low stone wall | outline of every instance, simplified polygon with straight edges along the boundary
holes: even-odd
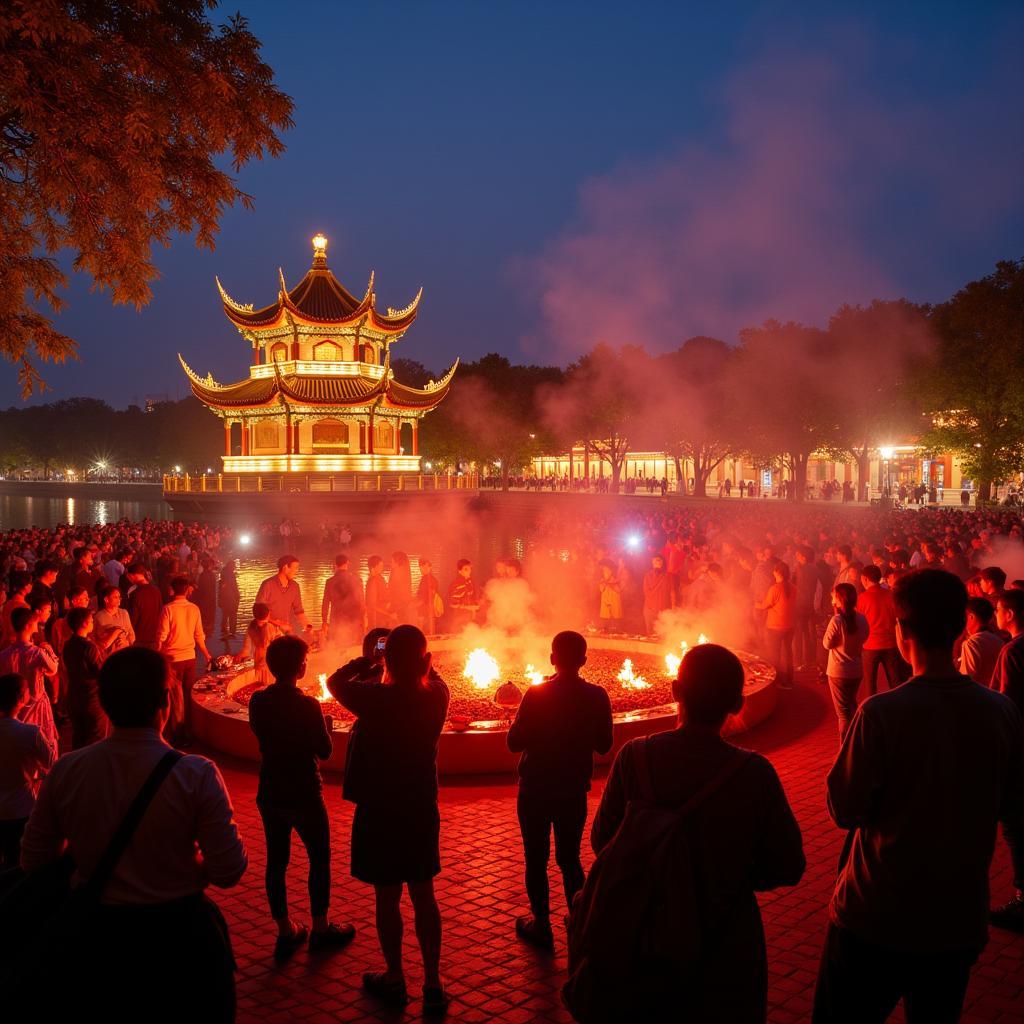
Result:
[[[161,482],[130,483],[49,481],[42,480],[0,480],[0,494],[30,497],[63,498],[82,498],[133,501],[163,501],[163,489]]]

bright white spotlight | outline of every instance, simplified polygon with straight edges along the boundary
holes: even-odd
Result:
[[[244,546],[250,545],[251,541],[251,537],[249,533],[244,533],[239,536],[239,543]]]
[[[639,536],[634,534],[627,537],[626,541],[628,548],[635,549],[640,546],[641,540]]]

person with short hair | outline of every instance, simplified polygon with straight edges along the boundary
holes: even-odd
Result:
[[[126,594],[126,603],[130,621],[135,637],[134,644],[154,650],[159,650],[159,631],[161,614],[164,602],[160,588],[150,580],[145,567],[141,562],[135,562],[128,566],[125,575],[130,584]]]
[[[35,792],[39,779],[54,765],[58,750],[48,743],[38,726],[18,721],[18,714],[28,700],[28,685],[24,677],[15,672],[0,676],[0,870],[15,868],[19,865],[21,837],[35,802]]]
[[[449,632],[460,632],[475,619],[479,610],[481,597],[472,578],[473,564],[469,559],[461,558],[457,560],[456,577],[448,587],[447,598],[448,628]]]
[[[1000,566],[987,566],[982,569],[979,574],[982,593],[994,604],[1002,594],[1006,586],[1007,574]]]
[[[673,606],[673,582],[671,576],[665,571],[665,561],[663,555],[655,554],[651,559],[651,567],[644,575],[642,584],[643,596],[643,607],[642,611],[645,629],[647,635],[653,635],[658,618],[662,613]]]
[[[564,631],[552,638],[550,661],[556,672],[542,683],[528,687],[506,738],[509,751],[522,754],[517,769],[519,784],[517,811],[525,856],[525,884],[532,914],[516,919],[516,933],[524,940],[548,949],[552,944],[548,874],[551,833],[555,841],[555,859],[561,873],[567,908],[585,881],[579,852],[587,816],[587,793],[591,787],[594,754],[607,754],[613,743],[610,696],[603,687],[586,682],[579,674],[587,659],[587,642],[578,632]]]
[[[658,806],[681,807],[722,774],[724,780],[687,818],[693,869],[700,882],[700,905],[691,909],[707,942],[692,984],[682,989],[675,978],[636,978],[636,1021],[664,1019],[665,1000],[670,998],[675,1018],[696,1021],[765,1021],[767,1016],[767,957],[762,922],[755,893],[798,884],[805,867],[801,833],[774,767],[764,756],[735,747],[720,735],[727,718],[743,710],[744,669],[737,656],[722,646],[709,643],[694,647],[684,657],[672,689],[679,706],[678,728],[628,742],[615,758],[593,825],[590,842],[598,855],[612,840],[624,819],[628,801],[651,798],[642,780],[647,777]],[[680,928],[689,930],[689,922],[680,922]]]
[[[23,571],[10,572],[9,579],[8,597],[0,609],[0,651],[15,641],[16,631],[13,624],[13,612],[18,609],[30,609],[28,598],[32,588],[32,578],[30,573]]]
[[[226,1023],[235,1020],[234,963],[224,917],[203,892],[209,884],[228,889],[238,883],[248,863],[234,820],[230,799],[215,763],[198,755],[178,755],[112,870],[91,923],[87,943],[75,948],[75,956],[60,963],[61,983],[47,991],[48,1007],[54,1018],[87,1016],[111,1020],[135,1019],[156,998],[162,1018],[184,1020],[200,1014],[205,1021]],[[102,665],[98,698],[113,727],[111,737],[60,758],[44,781],[22,839],[21,867],[30,873],[53,862],[66,850],[72,855],[81,884],[88,883],[128,808],[154,770],[171,750],[161,735],[169,717],[168,664],[159,653],[136,646],[115,653]],[[98,984],[97,980],[110,975],[111,964],[117,965],[116,983]],[[29,985],[25,998],[38,999],[38,989]]]
[[[987,939],[989,872],[998,820],[1020,826],[1024,817],[1024,754],[1020,713],[1011,700],[960,675],[953,661],[953,647],[965,626],[967,593],[959,578],[940,569],[919,569],[899,578],[894,589],[897,642],[902,656],[913,668],[913,677],[899,687],[868,698],[859,708],[827,780],[829,814],[851,836],[835,886],[814,1001],[814,1024],[856,1024],[885,1020],[902,997],[908,1023],[958,1020],[972,967]]]
[[[122,595],[119,587],[109,584],[102,587],[98,594],[99,608],[94,617],[94,625],[98,643],[106,652],[111,653],[135,643],[135,634],[128,611],[121,606]]]
[[[895,611],[891,590],[882,586],[882,571],[877,564],[863,566],[860,573],[862,589],[857,598],[856,609],[868,621],[869,633],[863,646],[862,673],[866,683],[866,695],[877,693],[879,668],[884,670],[888,688],[892,689],[900,684],[907,672],[897,649],[895,634]]]
[[[362,583],[358,575],[350,571],[348,554],[340,553],[334,558],[335,572],[327,580],[324,586],[321,615],[321,627],[324,640],[339,645],[347,646],[358,642],[363,635],[366,616]]]
[[[403,967],[401,897],[404,884],[408,886],[424,968],[423,1013],[444,1014],[449,1001],[440,976],[441,919],[432,881],[440,871],[437,763],[438,742],[447,714],[450,691],[433,669],[425,635],[416,627],[405,623],[387,633],[383,654],[386,676],[361,678],[361,667],[350,664],[337,671],[328,683],[330,691],[357,719],[350,738],[345,767],[343,798],[356,804],[351,843],[352,876],[375,887],[377,932],[387,967],[384,971],[363,974],[364,989],[389,1004],[403,1007],[408,1001]]]
[[[292,619],[293,615],[305,634],[311,632],[312,628],[304,611],[300,589],[295,577],[299,567],[299,559],[293,555],[282,555],[278,560],[278,572],[262,582],[255,598],[256,603],[266,604],[270,611],[271,621],[280,632],[289,633],[293,631]]]
[[[997,659],[1005,641],[995,630],[995,610],[991,602],[981,597],[974,597],[967,600],[966,635],[960,649],[959,662],[959,671],[983,686],[990,686]]]
[[[161,651],[168,659],[173,677],[171,691],[171,714],[170,718],[172,734],[178,747],[191,745],[191,691],[196,677],[197,646],[209,664],[213,659],[207,647],[199,608],[188,600],[191,586],[187,576],[177,576],[171,582],[172,600],[162,607],[158,636]]]
[[[267,849],[265,883],[270,910],[279,931],[274,950],[275,960],[286,960],[308,937],[310,952],[342,948],[353,940],[356,931],[351,924],[339,926],[328,921],[330,897],[330,827],[324,799],[318,761],[326,761],[332,753],[332,742],[319,701],[299,691],[297,683],[306,674],[308,645],[295,635],[274,638],[266,651],[266,662],[275,682],[252,695],[249,708],[249,723],[260,744],[261,764],[256,802],[262,819]],[[309,865],[308,884],[313,930],[295,923],[288,914],[286,879],[293,829],[307,851]]]
[[[371,555],[367,562],[368,575],[365,591],[366,624],[369,629],[387,628],[394,623],[392,612],[388,582],[384,575],[384,561],[380,555]]]
[[[94,627],[94,615],[88,607],[70,609],[67,618],[72,635],[64,646],[61,658],[67,681],[66,703],[72,729],[72,749],[76,750],[105,738],[109,732],[109,722],[99,702],[98,683],[104,656],[99,646],[92,638]]]

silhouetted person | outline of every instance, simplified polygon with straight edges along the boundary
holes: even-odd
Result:
[[[326,581],[323,592],[321,620],[324,639],[330,642],[343,645],[355,644],[363,634],[365,615],[363,589],[360,577],[349,570],[349,557],[342,553],[335,557],[335,572]]]
[[[236,572],[236,563],[234,559],[229,559],[222,568],[217,590],[217,603],[221,610],[221,634],[224,639],[235,637],[238,630],[238,612],[240,604],[240,592]]]
[[[401,898],[404,884],[408,886],[424,968],[423,1013],[444,1013],[449,1002],[440,977],[441,919],[432,881],[440,871],[437,760],[438,741],[447,713],[449,697],[448,687],[433,670],[425,636],[417,627],[405,624],[388,632],[384,652],[386,671],[382,680],[373,669],[369,678],[359,678],[361,666],[349,665],[338,671],[328,683],[330,691],[357,718],[347,750],[343,797],[357,805],[352,827],[351,870],[354,877],[375,887],[377,930],[387,970],[363,974],[363,988],[386,1003],[402,1006],[408,1001],[403,967]]]
[[[518,768],[519,788],[517,811],[524,847],[526,887],[532,914],[516,919],[516,932],[523,940],[548,948],[553,940],[550,918],[548,871],[551,835],[553,830],[556,862],[562,874],[567,908],[585,880],[579,852],[587,814],[587,797],[593,772],[593,754],[607,754],[612,744],[611,708],[607,690],[583,680],[579,674],[587,659],[587,641],[578,632],[564,631],[554,636],[550,659],[557,672],[544,682],[528,687],[506,739],[511,752],[522,752]]]
[[[963,582],[944,570],[920,569],[898,579],[894,589],[897,645],[914,676],[900,687],[870,697],[858,709],[827,781],[829,812],[840,827],[852,830],[832,899],[814,1006],[814,1024],[870,1024],[885,1021],[902,997],[908,1024],[958,1021],[972,967],[987,939],[989,872],[998,820],[1019,826],[1024,818],[1024,756],[1021,715],[1011,700],[960,675],[953,662],[953,645],[965,626],[967,593]]]
[[[681,824],[687,831],[699,904],[691,910],[697,915],[703,948],[686,986],[680,986],[677,977],[646,973],[651,964],[636,963],[636,1021],[677,1020],[739,1022],[764,1022],[767,1010],[767,960],[763,927],[755,893],[797,884],[806,868],[800,831],[773,766],[764,756],[732,746],[719,735],[727,717],[743,709],[744,668],[734,654],[717,644],[702,644],[686,653],[672,691],[679,704],[679,727],[629,742],[617,755],[594,820],[591,840],[598,855],[612,840],[624,819],[629,801],[650,801],[660,806],[680,808],[693,798],[700,798]],[[687,920],[677,922],[681,935],[692,927]]]
[[[126,600],[128,613],[135,633],[135,645],[155,650],[159,649],[159,631],[160,619],[163,603],[163,595],[160,589],[148,579],[144,565],[140,563],[134,563],[125,571],[130,584]]]
[[[168,664],[158,653],[138,647],[118,651],[105,662],[100,677],[100,701],[114,728],[111,737],[60,758],[44,781],[22,839],[21,867],[30,872],[56,860],[66,848],[75,862],[79,884],[89,884],[111,839],[134,800],[159,764],[169,769],[102,888],[98,910],[90,917],[86,941],[75,946],[74,955],[60,961],[59,985],[54,980],[52,962],[39,965],[50,984],[46,991],[27,983],[35,1012],[27,1017],[14,1012],[10,1020],[37,1018],[42,998],[52,1019],[84,1017],[106,1020],[132,1020],[157,1015],[164,1020],[234,1021],[235,1010],[234,963],[223,915],[203,892],[209,884],[228,889],[237,884],[248,862],[235,825],[230,800],[216,765],[206,758],[172,751],[161,735],[169,714]]]
[[[342,948],[353,940],[356,931],[351,924],[340,926],[328,923],[330,895],[330,830],[318,762],[329,759],[333,747],[320,702],[298,690],[296,683],[306,674],[308,646],[301,638],[289,635],[274,639],[266,651],[266,662],[275,682],[252,695],[249,712],[250,726],[260,744],[261,762],[257,800],[267,844],[266,889],[271,912],[278,929],[274,958],[284,960],[309,937],[310,951]],[[288,914],[286,880],[293,829],[306,849],[309,863],[308,884],[313,930],[295,923]]]
[[[996,601],[996,623],[998,628],[1009,635],[1010,639],[999,652],[992,675],[991,686],[1012,700],[1024,717],[1024,590],[1013,589],[1003,591]],[[1018,932],[1024,932],[1024,829],[1020,822],[1005,821],[1002,832],[1010,849],[1013,867],[1015,896],[1005,904],[993,910],[990,918],[993,924]]]
[[[61,657],[67,680],[66,702],[72,729],[72,749],[76,750],[105,738],[109,732],[109,722],[100,704],[98,687],[103,658],[102,652],[93,639],[94,615],[88,608],[72,608],[66,617],[72,634],[64,646]]]

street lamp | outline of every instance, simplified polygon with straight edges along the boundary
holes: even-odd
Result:
[[[890,462],[894,454],[894,447],[887,445],[880,447],[879,451],[884,461],[884,494],[891,495]]]

